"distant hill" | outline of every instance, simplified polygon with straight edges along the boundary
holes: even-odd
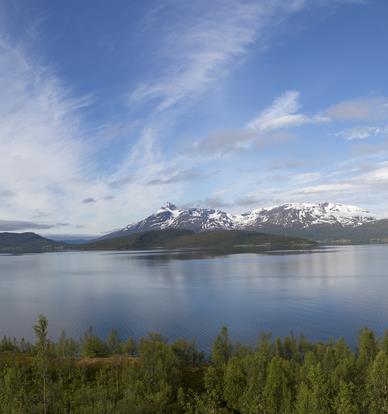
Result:
[[[318,204],[300,203],[292,203],[257,209],[239,215],[227,213],[219,210],[199,208],[180,209],[171,203],[167,203],[153,214],[136,223],[128,225],[122,229],[106,235],[100,239],[117,238],[153,230],[182,229],[198,232],[240,231],[257,232],[282,236],[299,237],[317,241],[321,243],[383,243],[388,242],[388,220],[378,220],[366,210],[355,206],[327,202]]]
[[[14,254],[29,253],[35,253],[55,251],[62,250],[66,246],[62,243],[56,242],[45,238],[38,235],[34,233],[0,233],[0,253],[10,253]]]
[[[175,229],[167,229],[165,230],[153,230],[120,237],[100,240],[80,246],[80,250],[123,250],[142,249],[159,248],[178,249],[182,248],[231,249],[271,250],[278,249],[290,249],[304,247],[314,247],[316,243],[305,239],[292,237],[272,235],[262,233],[234,230],[205,232],[197,233],[191,230]]]
[[[66,234],[62,235],[58,234],[49,234],[41,236],[51,240],[57,242],[63,243],[67,245],[74,245],[87,243],[95,240],[99,237],[98,236],[92,235],[78,235]]]
[[[383,219],[381,220],[377,220],[373,222],[363,224],[363,225],[348,231],[348,234],[344,234],[355,243],[388,243],[388,219]]]
[[[319,241],[320,243],[337,244],[360,244],[383,243],[388,243],[388,219],[382,219],[364,223],[358,226],[350,226],[344,227],[337,225],[322,225],[301,229],[288,229],[278,226],[270,226],[265,229],[272,234],[285,234],[300,237],[305,237],[309,239]]]

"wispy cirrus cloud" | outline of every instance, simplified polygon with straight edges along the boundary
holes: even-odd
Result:
[[[334,134],[335,136],[342,137],[348,140],[361,140],[376,136],[384,135],[388,135],[388,126],[359,126],[357,127],[349,128],[338,132]]]
[[[251,149],[261,149],[269,146],[280,145],[292,139],[294,135],[286,131],[273,131],[266,133],[241,129],[242,130],[228,131],[222,131],[216,132],[201,140],[195,141],[189,150],[204,155],[211,158],[229,156],[239,152],[244,152]]]
[[[202,200],[197,200],[183,206],[185,208],[190,208],[194,206],[200,206],[198,207],[226,210],[238,208],[238,212],[241,213],[241,209],[249,208],[252,207],[257,208],[266,204],[270,203],[270,200],[261,198],[258,196],[253,194],[249,194],[245,196],[237,197],[232,198],[231,201],[226,201],[221,194],[214,194]]]
[[[130,150],[128,157],[132,165],[120,164],[108,172],[101,170],[98,160],[98,151],[105,150],[95,139],[91,139],[89,126],[83,122],[84,110],[88,110],[94,101],[88,96],[75,96],[50,67],[42,65],[40,59],[32,54],[24,44],[13,42],[0,32],[0,190],[0,219],[17,224],[7,229],[23,230],[16,225],[21,221],[33,224],[37,211],[45,211],[45,221],[71,222],[76,232],[78,223],[83,223],[83,231],[97,232],[99,228],[110,228],[114,219],[119,223],[127,223],[129,214],[136,214],[136,208],[129,212],[126,207],[136,198],[137,214],[155,198],[162,197],[162,191],[144,188],[144,182],[152,179],[154,170],[150,166],[152,150],[145,151],[144,141]],[[96,203],[97,199],[108,201],[115,197],[117,202],[107,210],[106,203]],[[51,224],[40,224],[28,228],[37,230],[51,228]],[[122,179],[134,174],[136,182]],[[94,196],[85,198],[86,193]]]
[[[299,101],[300,97],[300,91],[287,91],[275,99],[271,106],[262,111],[257,117],[253,119],[247,124],[247,128],[251,130],[257,130],[262,131],[296,127],[312,123],[328,122],[329,118],[319,114],[311,116],[299,112],[301,106]]]
[[[196,169],[184,169],[173,172],[169,171],[170,170],[161,171],[157,178],[154,178],[146,184],[156,186],[159,185],[164,185],[191,181],[199,179],[204,178],[203,173]]]
[[[369,208],[379,217],[387,217],[387,211],[386,206],[388,202],[388,193],[385,191],[388,186],[388,166],[386,162],[382,162],[364,171],[361,169],[354,169],[343,174],[327,174],[327,176],[320,173],[311,173],[299,174],[290,178],[285,186],[285,179],[281,180],[280,177],[275,177],[275,181],[267,176],[265,181],[256,192],[251,189],[247,201],[252,200],[252,207],[257,207],[274,204],[279,204],[287,202],[321,202],[328,201],[353,204]],[[244,206],[244,197],[230,202],[221,201],[231,207],[238,206]]]
[[[311,195],[316,196],[330,198],[334,199],[340,196],[345,200],[364,195],[384,191],[388,186],[388,163],[385,161],[376,164],[365,171],[356,168],[350,176],[339,179],[330,179],[314,185],[310,185],[290,191],[292,195],[298,195],[307,196]],[[388,202],[388,195],[385,191],[382,195],[384,199]]]
[[[350,140],[361,140],[373,137],[388,135],[388,126],[386,123],[388,116],[388,98],[381,96],[376,97],[366,97],[350,100],[342,101],[329,107],[324,113],[334,121],[346,122],[351,124],[351,127],[338,131],[333,135]],[[364,122],[373,123],[372,125],[365,125]],[[355,124],[363,122],[363,124],[354,126]]]
[[[43,223],[26,221],[12,220],[0,220],[0,231],[5,232],[21,231],[32,230],[44,230],[61,227],[65,227],[69,225],[68,223],[63,223],[47,224]]]
[[[286,91],[275,99],[272,104],[260,112],[258,116],[249,121],[243,129],[231,131],[218,131],[201,140],[194,142],[193,148],[199,152],[213,154],[213,156],[228,155],[254,147],[259,148],[283,142],[292,138],[291,130],[307,124],[317,124],[350,120],[385,120],[388,115],[388,101],[384,98],[366,98],[340,102],[331,106],[325,111],[312,115],[301,113],[300,91]],[[342,137],[348,140],[360,140],[375,136],[388,135],[388,126],[384,124],[369,126],[358,126],[344,129],[332,135]]]
[[[293,138],[291,129],[308,124],[325,122],[326,118],[339,119],[353,111],[345,106],[330,109],[322,116],[302,109],[299,91],[286,91],[250,121],[231,130],[208,133],[204,128],[204,138],[190,147],[190,154],[178,154],[172,147],[181,138],[173,134],[183,112],[212,91],[214,85],[220,86],[241,62],[271,45],[271,37],[281,22],[296,13],[314,6],[337,4],[340,0],[320,0],[312,2],[305,0],[221,0],[192,2],[172,0],[156,7],[148,24],[158,35],[144,39],[141,48],[127,52],[137,59],[140,50],[148,57],[149,68],[139,75],[140,82],[130,91],[125,80],[114,100],[122,103],[125,99],[125,108],[118,108],[125,114],[115,115],[115,121],[100,120],[98,112],[84,118],[85,111],[93,107],[94,98],[75,95],[51,68],[40,63],[50,61],[50,56],[33,56],[28,48],[0,34],[0,218],[10,221],[19,217],[32,224],[35,220],[71,222],[75,233],[81,222],[85,233],[122,225],[141,217],[146,210],[150,211],[170,194],[182,198],[192,194],[192,181],[206,177],[213,167],[206,163],[212,156],[223,157],[239,152],[282,144]],[[247,191],[248,196],[232,197],[230,203],[218,199],[218,204],[227,203],[253,204],[263,198]],[[119,137],[126,144],[114,149],[114,137]],[[303,184],[309,183],[309,177],[305,175]],[[106,151],[108,144],[112,145],[113,151]],[[210,187],[194,191],[211,191]],[[44,212],[44,216],[36,217],[37,212]],[[86,123],[93,117],[92,126]],[[216,203],[216,199],[206,201]]]
[[[362,122],[369,121],[383,121],[387,119],[388,113],[388,98],[380,96],[376,97],[367,97],[350,100],[346,100],[333,105],[328,108],[324,114],[334,120]]]
[[[290,129],[307,124],[329,122],[328,118],[321,115],[316,115],[310,116],[298,112],[301,106],[299,102],[300,92],[296,91],[286,91],[274,100],[270,106],[262,110],[259,115],[251,120],[240,130],[224,131],[215,132],[204,139],[195,141],[192,147],[195,151],[212,156],[226,156],[236,152],[244,151],[253,148],[260,149],[268,146],[281,144],[293,138],[294,136]]]
[[[181,3],[185,10],[180,13],[175,8],[178,2],[173,2],[158,8],[152,15],[152,27],[161,18],[165,19],[170,5],[174,6],[175,17],[180,16],[173,24],[167,19],[169,26],[160,30],[160,43],[154,52],[153,67],[149,79],[138,85],[130,95],[130,105],[135,107],[144,104],[148,114],[145,118],[145,127],[136,146],[146,149],[133,152],[127,164],[139,159],[134,154],[142,154],[141,159],[145,159],[143,153],[158,153],[158,146],[168,131],[172,129],[179,116],[202,95],[207,94],[214,84],[220,84],[225,78],[249,53],[253,44],[257,53],[261,52],[263,46],[270,46],[268,41],[275,31],[278,23],[297,12],[313,6],[329,6],[353,2],[330,0],[318,1],[313,4],[303,0],[285,2],[276,0],[259,2],[234,0],[216,1],[210,3],[201,1],[190,4]],[[330,117],[322,113],[310,114],[301,111],[300,96],[299,91],[284,91],[273,103],[245,125],[233,130],[224,130],[216,131],[187,145],[188,150],[176,161],[188,165],[198,163],[200,158],[205,162],[208,158],[222,157],[256,148],[262,148],[273,145],[281,145],[295,136],[289,129],[311,124],[329,122]],[[148,157],[149,172],[157,175],[164,162]],[[169,185],[176,185],[177,179],[168,177],[152,178],[147,182]]]
[[[251,131],[240,129],[242,130],[228,131],[218,131],[210,135],[203,139],[198,140],[193,143],[189,150],[190,153],[194,152],[212,157],[226,156],[239,151],[244,151],[248,149],[252,146],[252,143],[256,136],[256,134]]]
[[[12,42],[10,38],[0,34],[0,188],[0,218],[9,222],[16,223],[14,227],[6,227],[15,231],[24,229],[17,225],[20,221],[30,223],[29,229],[43,229],[52,228],[51,222],[71,223],[75,231],[78,223],[82,223],[87,231],[93,232],[102,227],[109,227],[111,222],[111,213],[107,210],[94,206],[95,215],[90,214],[91,203],[81,203],[85,198],[85,194],[93,194],[93,200],[102,199],[110,193],[109,182],[113,179],[108,175],[101,173],[96,155],[100,147],[89,135],[89,129],[83,119],[84,110],[89,109],[93,102],[89,96],[74,96],[72,90],[65,86],[53,70],[46,66],[22,43]],[[44,222],[34,225],[37,212],[45,212]]]
[[[149,101],[156,102],[156,111],[162,111],[187,103],[202,93],[213,83],[232,70],[238,62],[246,56],[251,45],[255,44],[257,53],[269,47],[271,37],[279,24],[292,15],[312,6],[335,6],[339,3],[348,3],[359,2],[363,0],[319,0],[312,2],[305,0],[264,0],[260,1],[250,0],[220,0],[206,1],[201,0],[194,2],[171,2],[175,24],[171,24],[171,19],[166,18],[169,14],[169,6],[158,6],[152,14],[153,25],[160,17],[167,22],[161,31],[164,35],[159,49],[155,54],[155,67],[160,60],[165,70],[152,75],[152,80],[140,84],[130,95],[130,102]]]
[[[153,76],[153,80],[140,84],[130,95],[131,102],[148,101],[156,102],[156,110],[161,111],[173,108],[177,105],[186,104],[205,91],[208,86],[230,70],[247,52],[249,46],[255,43],[262,47],[269,30],[273,30],[277,22],[304,8],[306,2],[299,0],[292,0],[285,2],[279,0],[265,1],[216,0],[211,2],[198,1],[190,4],[174,2],[174,7],[182,8],[179,21],[167,31],[162,44],[160,53],[155,55],[164,63],[165,70]]]
[[[73,98],[49,69],[41,65],[28,55],[20,44],[14,45],[0,37],[0,126],[0,187],[4,191],[13,193],[12,202],[14,215],[25,216],[26,205],[31,209],[44,209],[50,202],[61,205],[61,194],[76,191],[77,186],[72,182],[85,175],[82,166],[85,160],[84,156],[86,152],[80,138],[82,134],[79,127],[79,118],[75,113],[89,103],[87,98]]]
[[[214,84],[220,84],[225,78],[251,51],[253,44],[257,54],[268,46],[268,40],[274,32],[278,24],[291,15],[305,8],[305,0],[291,0],[287,2],[276,0],[258,2],[247,0],[216,0],[211,2],[201,1],[188,3],[173,1],[157,8],[152,13],[152,25],[148,24],[146,28],[159,26],[157,47],[152,49],[153,59],[149,77],[136,86],[129,95],[129,106],[137,109],[143,105],[147,113],[143,120],[144,127],[139,134],[139,138],[126,160],[115,174],[118,178],[125,176],[137,165],[137,173],[135,179],[143,173],[143,182],[173,187],[177,192],[182,191],[184,181],[175,177],[173,171],[176,166],[180,170],[191,169],[199,159],[188,161],[188,156],[182,156],[175,162],[167,161],[159,150],[164,137],[173,129],[180,115],[196,102],[197,98],[207,93]],[[217,134],[206,142],[209,149],[215,145],[212,141],[223,141],[230,149],[220,151],[224,153],[232,151],[234,147],[250,145],[254,134],[248,131],[236,131]],[[156,175],[168,166],[171,172],[167,177],[160,178]],[[257,145],[265,146],[268,137],[256,138]],[[239,139],[230,139],[229,135],[239,134]],[[195,145],[189,150],[199,153],[203,149],[195,150]],[[277,141],[277,136],[271,139]]]

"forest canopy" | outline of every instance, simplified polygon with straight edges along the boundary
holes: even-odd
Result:
[[[230,341],[227,328],[223,327],[213,344],[211,354],[206,356],[197,349],[195,342],[180,340],[171,343],[159,334],[152,333],[136,342],[131,338],[122,339],[114,329],[106,339],[99,338],[90,327],[80,341],[67,337],[64,331],[56,342],[49,338],[47,319],[42,315],[34,327],[36,343],[5,337],[0,341],[0,414],[27,413],[171,413],[204,414],[208,413],[275,414],[295,413],[300,414],[388,414],[388,331],[380,341],[370,329],[360,329],[357,348],[353,349],[343,340],[310,343],[303,335],[296,337],[292,334],[282,339],[266,334],[261,334],[255,346],[247,346]]]

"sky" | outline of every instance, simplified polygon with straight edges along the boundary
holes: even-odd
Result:
[[[35,231],[47,234],[103,234],[143,218],[169,200],[179,206],[215,208],[239,214],[260,207],[290,202],[335,202],[356,205],[367,209],[379,217],[388,217],[388,2],[384,0],[170,0],[159,1],[147,0],[66,0],[0,0],[0,231]]]

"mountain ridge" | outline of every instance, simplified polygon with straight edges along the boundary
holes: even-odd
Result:
[[[342,239],[346,232],[346,237],[350,237],[351,231],[368,224],[380,221],[367,211],[359,207],[337,203],[290,203],[255,209],[243,214],[232,214],[218,209],[194,208],[181,209],[172,203],[168,202],[153,214],[138,222],[127,226],[117,231],[105,235],[101,239],[120,237],[136,233],[153,230],[176,229],[184,229],[196,232],[230,230],[242,230],[297,237],[306,237],[315,240]]]

